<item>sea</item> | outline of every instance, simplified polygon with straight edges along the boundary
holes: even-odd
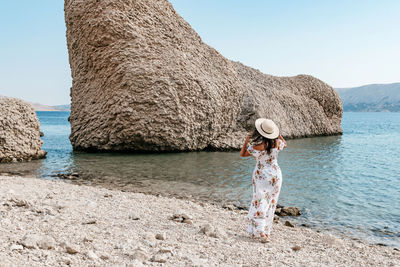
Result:
[[[342,121],[343,135],[288,140],[288,147],[280,153],[279,160],[283,175],[283,184],[279,202],[283,206],[298,206],[301,210],[303,215],[292,219],[296,224],[379,244],[400,247],[400,113],[368,113],[344,112]],[[240,158],[238,152],[193,152],[150,154],[90,153],[74,152],[69,141],[70,127],[68,120],[69,112],[37,112],[43,133],[43,149],[48,152],[46,159],[22,163],[0,164],[0,172],[58,180],[61,174],[78,173],[80,178],[71,182],[115,188],[122,190],[165,194],[181,197],[188,197],[216,202],[248,206],[251,199],[251,176],[255,163],[253,158]]]

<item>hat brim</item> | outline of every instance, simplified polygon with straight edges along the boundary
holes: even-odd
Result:
[[[273,129],[272,133],[268,133],[263,130],[261,126],[262,122],[268,120],[264,118],[260,118],[255,121],[255,126],[258,132],[258,133],[267,138],[272,139],[276,139],[279,135],[279,130],[278,126],[274,123],[273,125]]]

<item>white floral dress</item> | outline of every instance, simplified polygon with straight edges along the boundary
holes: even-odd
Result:
[[[247,150],[257,161],[256,166],[253,172],[252,185],[253,183],[253,196],[248,215],[248,223],[247,232],[253,236],[258,236],[262,233],[269,235],[271,230],[275,211],[282,183],[282,174],[277,160],[279,152],[284,148],[284,142],[280,141],[278,148],[272,148],[270,154],[265,151],[261,151],[254,149],[253,145],[248,146]]]

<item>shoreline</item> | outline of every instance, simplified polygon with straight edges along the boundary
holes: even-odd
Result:
[[[238,266],[289,265],[332,266],[351,265],[374,266],[379,265],[394,266],[400,262],[400,252],[398,248],[386,247],[370,244],[364,241],[334,236],[328,233],[317,232],[309,228],[284,226],[283,222],[274,223],[271,243],[262,244],[248,237],[245,231],[247,211],[225,209],[206,202],[197,202],[169,197],[157,196],[68,183],[35,178],[0,176],[0,193],[1,235],[0,262],[2,266],[15,265],[70,265],[75,266],[92,264],[101,266],[106,265],[139,266],[143,265],[159,266],[163,263],[167,266]]]
[[[223,199],[219,199],[201,196],[195,196],[191,194],[182,194],[170,192],[163,192],[159,190],[154,191],[154,188],[137,184],[130,184],[122,185],[101,180],[80,178],[80,174],[76,173],[74,177],[73,173],[61,174],[62,173],[49,177],[38,177],[29,172],[25,173],[17,172],[1,172],[0,176],[42,179],[48,181],[52,181],[81,186],[86,186],[130,193],[136,193],[158,197],[170,198],[193,202],[200,205],[207,203],[221,209],[225,209],[238,212],[245,211],[247,216],[248,206],[242,203],[231,201],[224,201]],[[302,227],[310,229],[315,232],[319,232],[326,233],[337,236],[340,238],[345,238],[353,240],[357,240],[365,242],[371,245],[382,246],[399,249],[399,246],[377,240],[368,239],[366,236],[359,236],[351,232],[343,232],[338,229],[318,226],[318,224],[313,224],[304,219],[304,215],[301,207],[291,206],[282,206],[278,204],[278,208],[284,208],[282,207],[290,208],[294,207],[300,211],[300,215],[287,215],[283,216],[280,214],[275,213],[275,215],[281,223],[288,221],[297,227]]]
[[[178,199],[193,202],[201,205],[207,203],[221,209],[225,209],[239,212],[242,211],[248,212],[248,206],[242,203],[231,201],[226,201],[222,198],[220,199],[201,196],[197,196],[190,194],[182,194],[170,192],[163,192],[158,189],[154,190],[154,188],[141,184],[128,184],[122,185],[104,180],[80,178],[81,174],[75,173],[59,174],[49,177],[40,177],[36,176],[31,173],[5,172],[1,172],[0,176],[43,179],[43,180],[52,181],[81,186],[86,186],[130,193],[137,193],[159,197]],[[400,249],[399,246],[377,240],[368,239],[366,236],[359,236],[351,232],[342,232],[336,228],[322,227],[317,224],[313,224],[304,219],[304,211],[302,211],[301,207],[293,206],[283,206],[278,203],[278,207],[294,208],[300,210],[300,215],[287,215],[283,216],[279,213],[275,213],[275,217],[283,223],[288,221],[297,227],[302,227],[311,229],[313,231],[326,233],[334,235],[340,238],[345,238],[353,240],[360,240],[372,245],[383,246]]]

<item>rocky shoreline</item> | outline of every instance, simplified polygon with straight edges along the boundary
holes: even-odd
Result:
[[[400,251],[396,248],[373,245],[362,241],[336,237],[328,233],[317,232],[303,227],[289,227],[286,222],[275,222],[271,243],[263,244],[248,237],[245,231],[247,211],[236,209],[222,208],[210,203],[194,202],[188,200],[108,189],[33,178],[12,177],[0,176],[0,242],[0,266],[18,266],[37,265],[108,266],[112,265],[125,266],[264,266],[298,265],[317,266],[397,266],[400,261]]]

